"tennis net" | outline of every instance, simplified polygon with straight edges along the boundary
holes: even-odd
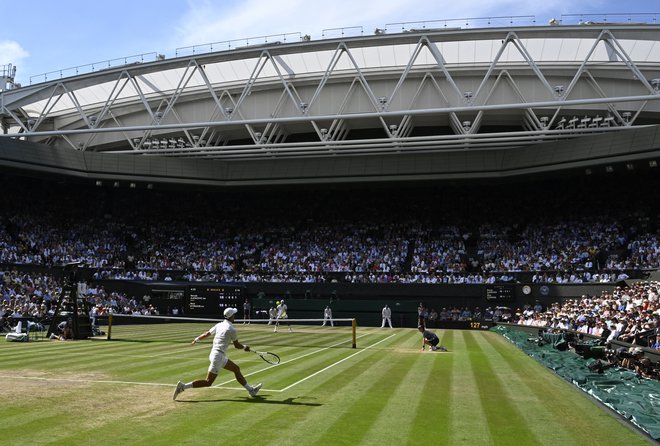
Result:
[[[357,319],[346,318],[332,319],[332,325],[322,319],[285,319],[278,321],[270,321],[266,319],[254,319],[249,321],[239,320],[234,321],[241,342],[255,345],[329,347],[357,347]],[[118,341],[139,342],[158,342],[189,343],[196,337],[208,330],[223,319],[162,316],[152,316],[116,314],[98,318],[100,334],[95,338]]]

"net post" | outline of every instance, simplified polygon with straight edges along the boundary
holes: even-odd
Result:
[[[352,321],[352,348],[356,349],[356,332],[357,322],[355,318],[353,318]]]
[[[108,318],[108,329],[107,340],[109,341],[111,340],[112,322],[112,312],[110,312]]]

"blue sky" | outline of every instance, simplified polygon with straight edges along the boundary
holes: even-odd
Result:
[[[322,30],[341,27],[363,26],[364,34],[371,34],[376,27],[382,28],[389,23],[452,19],[456,18],[519,15],[534,15],[538,24],[565,14],[658,13],[660,23],[660,2],[644,0],[617,1],[607,0],[543,0],[333,0],[329,1],[311,0],[116,0],[112,1],[36,0],[19,4],[14,1],[0,0],[2,23],[0,27],[0,65],[11,63],[17,67],[16,81],[28,85],[31,76],[80,65],[145,53],[157,52],[174,58],[175,48],[248,37],[297,32],[310,35],[313,39],[321,38]]]

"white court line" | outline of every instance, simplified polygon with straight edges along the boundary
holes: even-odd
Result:
[[[244,375],[245,377],[254,375],[261,372],[271,369],[271,368],[280,366],[297,360],[311,355],[319,353],[326,350],[348,342],[349,341],[342,341],[340,342],[318,350],[313,351],[280,363],[275,365],[271,365],[253,372]],[[234,381],[234,379],[233,379],[220,383],[212,387],[219,387]],[[355,338],[358,339],[372,333],[366,333]]]
[[[9,375],[0,375],[0,379],[15,379],[26,380],[49,381],[81,383],[104,384],[117,384],[128,385],[151,386],[172,387],[176,387],[176,384],[163,383],[143,382],[124,381],[112,380],[101,380],[79,379],[56,378],[36,377]],[[216,387],[223,390],[246,390],[242,387]],[[278,390],[261,389],[270,392],[281,392]]]
[[[106,380],[77,379],[57,378],[35,377],[26,376],[8,375],[0,375],[0,378],[5,379],[37,380],[42,381],[49,381],[72,382],[79,383],[83,382],[88,383],[119,384],[139,385],[150,386],[163,386],[172,387],[172,384],[161,383],[139,382],[126,381]]]

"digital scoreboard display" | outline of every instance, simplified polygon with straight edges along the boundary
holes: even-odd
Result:
[[[515,300],[515,285],[511,284],[495,284],[491,285],[487,285],[485,293],[486,293],[486,299],[490,301],[511,301]]]
[[[241,311],[244,298],[244,288],[237,286],[212,285],[210,286],[190,286],[187,291],[186,296],[184,314],[199,315],[221,315],[226,307],[235,307]]]

